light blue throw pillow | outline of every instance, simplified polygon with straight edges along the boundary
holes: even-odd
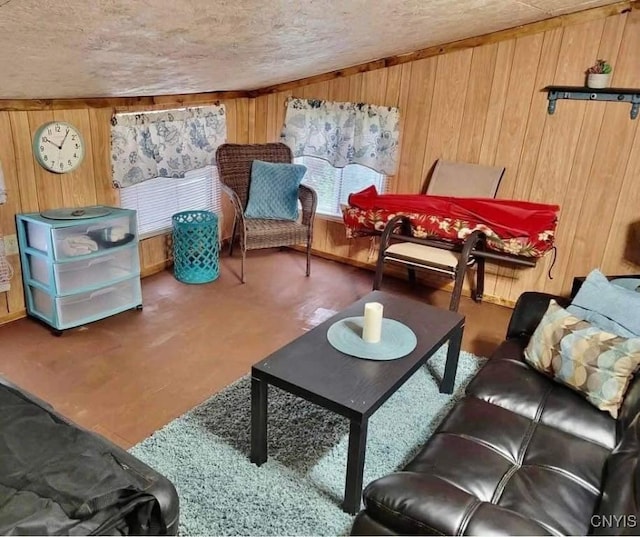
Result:
[[[574,315],[593,324],[602,329],[626,338],[640,335],[640,293],[633,291],[612,283],[599,270],[595,269],[589,273],[567,310]]]
[[[245,217],[258,219],[296,220],[298,216],[298,189],[307,168],[301,164],[275,163],[253,160],[251,170],[251,178],[248,203],[244,213]]]

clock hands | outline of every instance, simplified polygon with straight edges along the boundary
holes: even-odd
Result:
[[[47,142],[59,149],[61,149],[61,146],[59,146],[52,141],[48,138],[44,138],[43,141]]]
[[[49,143],[58,149],[61,150],[69,134],[69,129],[67,128],[66,132],[59,146],[47,137],[44,137],[42,141],[47,142]]]
[[[60,144],[59,149],[63,149],[62,148],[68,136],[69,132],[69,130],[71,129],[67,128],[65,135],[61,143]]]

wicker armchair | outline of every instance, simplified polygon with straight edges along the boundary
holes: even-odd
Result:
[[[252,160],[259,160],[278,163],[292,163],[292,154],[290,148],[283,143],[267,143],[265,144],[223,144],[217,149],[216,158],[222,190],[228,195],[234,206],[234,221],[229,253],[232,255],[235,238],[239,234],[242,255],[241,270],[241,282],[245,283],[244,264],[247,250],[306,244],[306,276],[310,276],[310,255],[313,232],[313,226],[317,203],[317,196],[313,188],[300,184],[298,196],[302,206],[301,218],[296,221],[245,218],[244,213],[247,205],[251,173]]]

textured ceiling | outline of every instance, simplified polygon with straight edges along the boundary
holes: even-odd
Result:
[[[20,99],[162,95],[228,90],[249,90],[306,77],[385,57],[516,26],[562,14],[613,3],[607,0],[217,0],[0,0],[0,99]]]

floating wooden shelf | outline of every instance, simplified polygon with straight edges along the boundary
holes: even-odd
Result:
[[[606,88],[598,89],[585,87],[565,86],[549,86],[543,89],[548,92],[548,113],[552,115],[555,111],[557,99],[560,99],[624,102],[631,103],[630,119],[637,119],[640,108],[640,89],[618,88]]]

